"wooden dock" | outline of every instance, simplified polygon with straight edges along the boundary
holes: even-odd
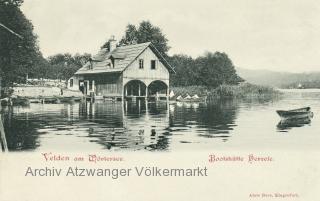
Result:
[[[26,97],[8,98],[0,99],[0,104],[4,106],[26,105],[28,105],[31,103],[51,104],[55,104],[67,102],[77,102],[82,100],[84,98],[82,97],[62,97],[64,96],[58,97],[60,96],[54,97],[54,96],[52,97]]]

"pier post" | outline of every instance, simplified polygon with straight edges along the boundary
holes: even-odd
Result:
[[[2,121],[2,117],[0,113],[0,128],[1,142],[0,141],[2,151],[7,152],[8,152],[8,148],[7,144],[6,139],[4,128]],[[0,109],[1,111],[1,107],[0,105]]]
[[[128,105],[128,101],[126,99],[125,101],[125,113],[127,116]]]
[[[145,101],[146,115],[148,112],[148,103],[149,102]]]
[[[146,87],[145,98],[146,103],[148,100],[148,87]]]
[[[141,87],[139,82],[138,84],[138,96],[142,95],[141,94]]]
[[[141,111],[141,100],[139,98],[138,103],[138,112],[140,115]]]

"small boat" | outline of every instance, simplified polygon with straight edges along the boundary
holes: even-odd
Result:
[[[77,102],[81,100],[81,98],[79,97],[61,97],[59,98],[60,102],[68,102],[66,103],[71,102]]]
[[[169,98],[173,98],[175,95],[175,93],[171,90],[169,94]]]
[[[199,99],[199,97],[196,93],[195,95],[190,98],[194,99]]]
[[[182,100],[184,98],[180,95],[175,99],[178,101]]]
[[[183,98],[186,100],[191,99],[191,97],[187,92],[186,97]]]
[[[301,108],[292,110],[278,110],[276,111],[281,118],[283,120],[300,119],[304,119],[308,118],[309,119],[313,117],[313,113],[311,112],[311,108],[309,107],[303,107],[305,108]]]
[[[51,104],[55,104],[59,102],[59,99],[58,99],[54,97],[47,97],[45,98],[44,99],[44,103],[49,104],[47,103]]]

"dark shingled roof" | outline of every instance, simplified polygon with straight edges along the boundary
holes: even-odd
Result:
[[[87,74],[106,73],[121,72],[127,68],[138,56],[144,52],[144,50],[150,47],[152,51],[156,54],[159,59],[167,69],[171,72],[175,72],[173,68],[170,65],[163,57],[150,41],[146,43],[139,44],[123,46],[118,47],[114,50],[112,52],[108,52],[107,49],[103,49],[98,52],[98,54],[93,57],[91,62],[87,62],[83,67],[78,70],[75,74]],[[117,59],[116,66],[115,64],[114,68],[111,67],[110,58]]]

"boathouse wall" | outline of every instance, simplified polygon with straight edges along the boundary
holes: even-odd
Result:
[[[122,86],[122,76],[121,72],[117,73],[106,73],[98,74],[86,75],[84,79],[89,81],[90,85],[89,90],[95,92],[95,95],[102,96],[111,97],[118,96],[122,96],[122,91],[123,93]]]
[[[123,75],[123,88],[129,81],[134,80],[139,80],[141,81],[147,86],[152,82],[157,80],[162,81],[169,87],[169,71],[162,63],[159,59],[150,48],[149,46],[145,51],[140,54],[133,62],[133,63],[124,70]],[[156,63],[156,65],[155,69],[151,69],[151,62],[153,59]],[[144,60],[143,61],[143,68],[140,68],[140,59]]]
[[[71,90],[79,90],[79,83],[80,85],[79,81],[84,79],[83,76],[77,75],[72,76],[68,81],[67,84],[67,88]]]

